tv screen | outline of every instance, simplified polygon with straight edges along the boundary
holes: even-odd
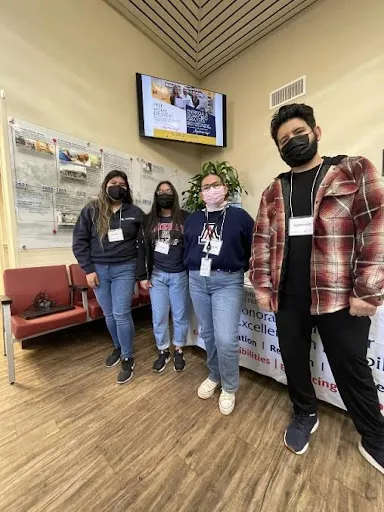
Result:
[[[140,135],[148,137],[222,147],[226,147],[226,95],[185,84],[136,73],[139,115],[139,123]]]

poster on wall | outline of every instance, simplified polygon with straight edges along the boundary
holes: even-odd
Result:
[[[157,182],[165,179],[177,181],[176,188],[180,192],[187,187],[188,175],[176,171],[106,147],[102,147],[61,133],[19,120],[9,119],[9,136],[11,150],[18,243],[19,248],[30,249],[69,247],[72,245],[72,233],[81,209],[90,201],[97,198],[103,178],[109,171],[117,169],[125,172],[128,177],[134,202],[145,211],[149,211]],[[186,177],[181,181],[180,176]]]
[[[173,174],[171,170],[169,173],[165,167],[151,163],[141,159],[138,159],[137,163],[140,168],[140,185],[141,196],[138,205],[145,211],[149,210],[153,200],[155,190],[158,183],[167,179],[169,179],[168,176]]]

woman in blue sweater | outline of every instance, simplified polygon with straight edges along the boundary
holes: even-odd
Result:
[[[199,387],[198,396],[203,399],[211,398],[221,382],[222,389],[219,401],[219,408],[222,414],[227,415],[233,411],[235,404],[235,394],[239,385],[239,356],[238,327],[243,297],[244,271],[248,270],[254,221],[245,210],[229,206],[226,200],[228,190],[222,179],[217,174],[210,174],[203,178],[201,186],[201,196],[207,207],[187,217],[184,228],[185,252],[184,264],[189,271],[189,282],[191,298],[206,348],[209,376]]]
[[[137,241],[143,213],[141,209],[133,205],[127,177],[124,172],[113,170],[107,174],[102,184],[98,199],[85,206],[81,212],[73,232],[73,252],[80,266],[85,272],[88,285],[93,289],[104,314],[107,326],[114,344],[114,351],[106,358],[106,367],[113,367],[121,361],[121,370],[118,375],[117,382],[123,384],[131,379],[134,367],[133,350],[134,326],[131,313],[131,305],[136,279]]]

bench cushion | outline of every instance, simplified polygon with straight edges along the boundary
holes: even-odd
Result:
[[[95,298],[89,298],[88,301],[89,314],[92,319],[97,319],[102,317],[103,316],[103,312],[100,306]]]
[[[53,314],[30,320],[26,320],[18,315],[12,315],[11,320],[12,332],[15,338],[19,340],[25,339],[45,332],[70,326],[79,323],[86,322],[86,311],[81,307],[75,306],[75,309],[63,312]]]

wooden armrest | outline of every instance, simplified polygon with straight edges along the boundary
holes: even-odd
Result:
[[[12,299],[10,297],[3,295],[0,296],[1,305],[8,305],[12,304]]]
[[[82,285],[78,285],[72,284],[68,286],[70,287],[70,288],[74,290],[86,291],[90,288],[88,286]]]

